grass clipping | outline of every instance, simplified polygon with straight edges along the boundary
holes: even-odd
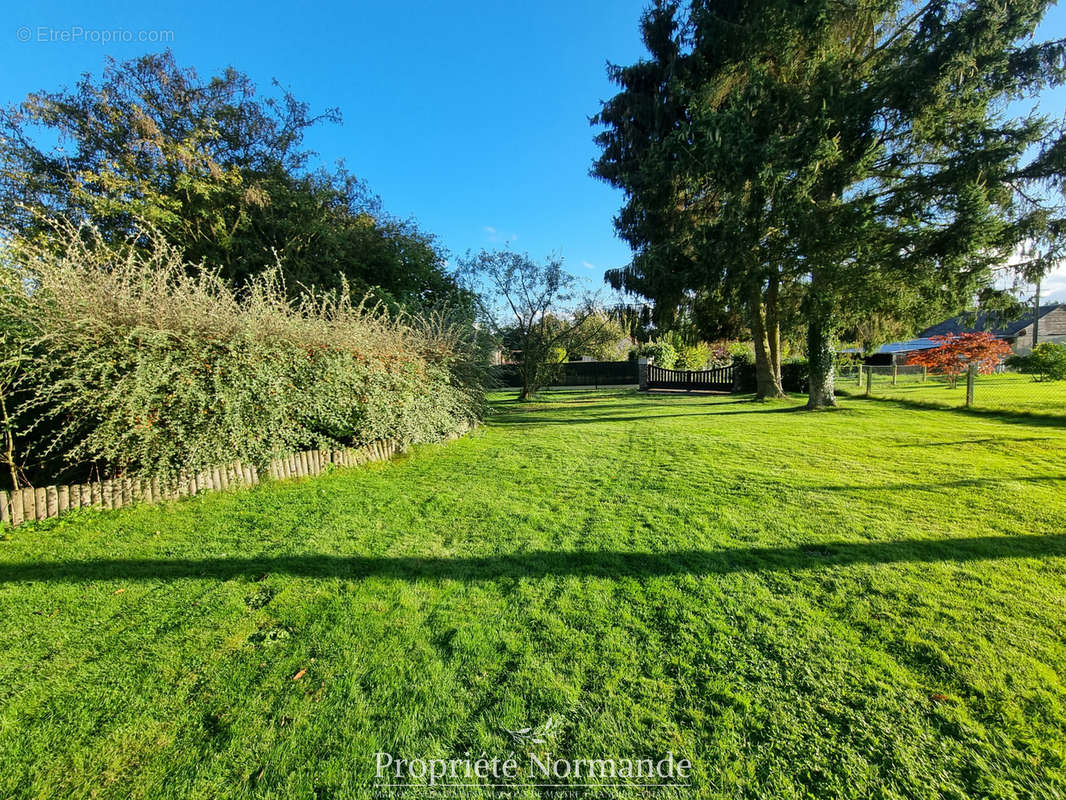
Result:
[[[451,321],[444,313],[416,317],[392,314],[351,299],[347,290],[328,294],[303,293],[292,301],[278,270],[256,277],[237,294],[215,274],[184,262],[179,251],[149,231],[118,248],[102,241],[93,229],[56,223],[56,236],[44,244],[18,243],[4,252],[0,304],[4,360],[11,378],[4,391],[26,461],[61,463],[113,475],[122,473],[167,479],[238,459],[261,466],[277,456],[308,448],[330,448],[388,438],[403,442],[428,442],[465,429],[480,417],[483,400],[475,333],[469,325]]]

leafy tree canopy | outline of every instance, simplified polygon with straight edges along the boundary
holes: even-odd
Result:
[[[621,89],[593,120],[606,128],[597,138],[603,150],[593,172],[627,193],[616,227],[637,251],[633,265],[608,277],[614,284],[675,307],[686,294],[705,292],[727,308],[744,307],[750,322],[762,395],[775,392],[775,329],[781,325],[783,296],[794,299],[808,334],[812,406],[833,404],[832,351],[836,334],[877,314],[881,322],[862,337],[925,317],[933,307],[965,305],[1022,243],[1038,243],[1040,256],[1020,265],[1028,275],[1039,274],[1063,252],[1061,197],[1066,149],[1056,120],[1036,114],[1013,120],[1006,112],[1008,102],[1064,81],[1064,42],[1034,43],[1031,38],[1048,2],[841,0],[732,2],[728,0],[658,0],[642,19],[649,59],[610,71]]]
[[[345,281],[359,294],[373,289],[379,298],[404,304],[471,303],[445,269],[445,255],[432,237],[413,223],[388,216],[366,186],[339,164],[333,169],[308,169],[314,154],[303,147],[305,131],[319,123],[340,123],[336,108],[317,114],[274,82],[274,94],[260,95],[249,78],[231,67],[205,80],[195,70],[181,68],[169,51],[121,63],[110,61],[99,80],[85,74],[72,89],[36,92],[0,113],[0,227],[29,239],[48,235],[48,218],[63,217],[74,223],[91,221],[105,239],[119,244],[146,224],[156,229],[192,263],[202,263],[236,286],[278,262],[291,289],[300,284],[332,289]]]

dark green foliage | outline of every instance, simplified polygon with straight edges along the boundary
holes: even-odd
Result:
[[[627,336],[637,343],[647,343],[654,335],[654,327],[652,323],[652,315],[653,309],[645,303],[635,304],[619,303],[605,310],[607,314],[619,324]]]
[[[1011,120],[1002,111],[1008,101],[1063,82],[1064,42],[1034,43],[1030,38],[1049,3],[931,2],[920,6],[877,0],[797,3],[781,0],[739,4],[699,0],[690,4],[658,1],[641,21],[650,59],[610,72],[622,88],[594,120],[605,127],[596,174],[626,191],[626,203],[617,220],[619,231],[638,251],[632,266],[609,276],[616,285],[676,307],[688,296],[718,293],[721,308],[747,307],[762,394],[773,394],[781,357],[774,339],[790,307],[801,310],[812,368],[812,406],[833,404],[832,355],[837,332],[872,340],[879,331],[861,332],[864,321],[879,316],[881,332],[926,319],[933,309],[959,307],[992,282],[992,271],[1024,244],[1028,257],[1017,268],[1029,276],[1041,273],[1061,254],[1063,148],[1057,123],[1046,115]]]
[[[305,131],[317,124],[341,121],[334,108],[317,115],[286,91],[260,95],[247,77],[231,68],[207,80],[178,66],[170,51],[121,63],[110,61],[99,81],[85,75],[72,90],[32,93],[21,103],[2,112],[0,124],[0,227],[24,237],[49,234],[48,220],[59,215],[74,223],[91,222],[107,242],[123,243],[138,226],[150,225],[181,251],[187,264],[204,264],[237,287],[279,264],[292,292],[302,285],[332,290],[345,281],[358,297],[372,288],[380,299],[405,305],[465,304],[472,312],[470,299],[446,272],[444,254],[432,238],[411,222],[390,218],[364,184],[339,165],[332,171],[307,169],[313,154],[302,147]],[[46,144],[53,136],[61,140],[61,151]]]
[[[783,389],[788,393],[805,394],[809,391],[809,367],[806,360],[785,360],[781,366],[781,377]],[[756,379],[755,368],[753,359],[747,359],[735,358],[734,363],[736,370],[734,376],[734,382],[735,390],[739,392],[754,392],[756,388]]]

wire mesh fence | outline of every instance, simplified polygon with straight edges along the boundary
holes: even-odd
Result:
[[[895,365],[891,366],[860,366],[841,371],[837,380],[838,386],[849,394],[894,400],[941,408],[962,408],[1053,416],[1066,418],[1066,380],[1041,380],[1031,376],[1003,370],[988,375],[963,372],[957,375],[935,374],[919,366]]]

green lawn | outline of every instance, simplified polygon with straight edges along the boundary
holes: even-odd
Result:
[[[976,376],[973,408],[978,411],[1008,412],[1058,417],[1066,421],[1066,381],[1035,381],[1032,376],[1013,373]],[[966,375],[961,376],[953,388],[945,377],[931,375],[923,382],[914,367],[905,367],[893,386],[890,368],[880,368],[875,372],[870,396],[939,407],[954,408],[964,407],[966,399]],[[849,376],[840,382],[841,388],[849,395],[864,395],[865,386]]]
[[[566,758],[676,757],[692,760],[692,777],[659,793],[662,797],[1059,798],[1066,794],[1066,428],[1038,419],[983,417],[855,399],[838,411],[813,414],[730,398],[577,392],[550,394],[542,405],[501,404],[490,424],[460,441],[421,448],[396,462],[155,507],[75,515],[10,531],[0,545],[0,797],[209,798],[490,797],[493,790],[474,785],[431,795],[406,786],[375,789],[375,752],[410,758],[516,755],[524,771],[529,749]],[[507,731],[543,725],[557,723],[542,745],[516,741]],[[588,797],[647,796],[651,791],[598,787]],[[520,785],[510,796],[536,797],[549,791]]]

